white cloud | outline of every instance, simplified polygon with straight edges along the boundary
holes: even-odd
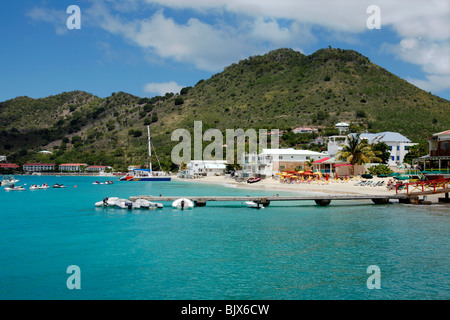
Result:
[[[442,91],[450,88],[450,75],[437,75],[433,74],[435,75],[426,75],[426,80],[410,78],[407,78],[407,81],[426,91],[433,92],[440,92]]]
[[[144,49],[146,55],[152,54],[157,58],[194,65],[198,69],[213,72],[221,71],[225,66],[251,55],[260,54],[282,46],[301,49],[305,44],[311,44],[318,40],[312,30],[319,26],[323,36],[353,44],[358,41],[356,37],[367,31],[366,21],[369,16],[366,11],[369,5],[377,4],[381,11],[381,27],[393,29],[400,39],[397,43],[388,43],[384,46],[400,60],[421,66],[428,84],[438,86],[437,78],[450,76],[449,57],[450,23],[450,2],[446,0],[351,0],[282,0],[124,0],[92,0],[91,8],[82,8],[84,21],[90,26],[98,26],[111,33],[122,37],[131,44]],[[46,21],[55,25],[56,32],[61,34],[67,31],[65,27],[66,14],[61,11],[35,8],[27,14],[36,21]],[[171,8],[171,12],[186,9],[197,11],[196,17],[181,22],[167,15],[165,8]],[[147,9],[156,10],[149,16],[143,17]],[[135,15],[129,14],[131,12],[140,13]]]
[[[145,84],[143,88],[144,92],[156,94],[162,96],[166,94],[167,93],[179,93],[180,91],[184,86],[182,86],[178,84],[174,81],[169,81],[171,82],[166,82],[158,83],[154,82]]]
[[[26,15],[36,22],[43,21],[52,24],[55,28],[56,34],[61,35],[65,34],[68,31],[66,23],[69,15],[66,14],[65,10],[60,10],[50,9],[35,7],[26,12]]]

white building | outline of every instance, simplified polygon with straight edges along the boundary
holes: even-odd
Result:
[[[55,167],[55,164],[41,163],[28,163],[23,165],[23,169],[24,171],[35,172],[50,171],[54,171]]]
[[[416,145],[418,143],[412,143],[408,138],[404,136],[399,133],[393,132],[382,132],[374,134],[370,133],[364,133],[360,135],[360,139],[367,139],[370,144],[376,144],[380,142],[386,143],[390,148],[390,157],[387,165],[393,166],[397,166],[402,164],[404,160],[405,155],[409,152],[407,147]]]
[[[226,161],[220,160],[192,160],[187,164],[186,169],[186,176],[205,176],[224,175],[226,168]]]
[[[243,173],[245,177],[253,176],[262,177],[270,177],[275,174],[284,171],[290,171],[309,170],[308,162],[318,160],[329,156],[325,153],[321,153],[308,150],[297,150],[291,148],[287,149],[265,149],[259,154],[244,154]]]
[[[103,172],[107,169],[112,169],[112,167],[108,166],[90,166],[85,169],[85,170],[89,172]]]
[[[341,136],[329,136],[327,140],[327,152],[330,157],[331,157],[335,156],[338,152],[342,150],[342,145],[347,145],[348,143],[348,136],[344,136],[340,135]]]
[[[397,166],[402,164],[405,156],[408,152],[408,147],[415,145],[418,143],[413,143],[407,138],[399,133],[393,132],[383,132],[379,133],[364,133],[360,134],[360,139],[366,139],[369,144],[376,144],[380,142],[383,142],[390,147],[390,157],[388,163],[389,166]],[[334,156],[342,149],[342,145],[348,145],[348,136],[329,136],[328,139],[328,149],[327,149],[329,156]],[[355,135],[353,132],[352,134],[349,135]]]
[[[6,162],[7,160],[7,156],[1,156],[0,154],[0,162]]]
[[[85,163],[66,163],[68,164],[63,164],[59,165],[59,170],[62,171],[68,171],[75,172],[80,171],[88,165]]]
[[[335,126],[335,128],[339,130],[340,134],[341,135],[349,130],[349,124],[344,122],[340,122],[342,123],[337,123]]]

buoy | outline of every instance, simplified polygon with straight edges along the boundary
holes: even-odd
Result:
[[[77,185],[73,186],[76,188],[77,188]]]

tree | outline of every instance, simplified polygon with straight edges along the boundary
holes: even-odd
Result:
[[[428,154],[428,143],[423,141],[418,144],[419,145],[409,146],[407,147],[408,153],[405,155],[404,160],[405,163],[412,164],[413,160]]]
[[[354,174],[354,165],[359,165],[372,162],[381,162],[381,160],[378,156],[381,152],[372,150],[372,148],[365,139],[363,140],[360,139],[360,134],[358,134],[349,136],[348,145],[342,145],[343,149],[336,154],[336,160],[345,160],[352,165],[352,170]]]
[[[182,105],[184,103],[184,99],[182,97],[179,97],[175,98],[174,104],[177,105]]]
[[[386,143],[382,142],[378,142],[377,144],[372,145],[372,150],[374,151],[378,151],[379,153],[379,158],[381,159],[381,163],[386,164],[388,163],[390,156],[390,148]]]

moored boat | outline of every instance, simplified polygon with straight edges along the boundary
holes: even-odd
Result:
[[[251,201],[246,201],[245,203],[247,207],[251,208],[255,208],[260,209],[264,208],[264,205],[261,203],[259,203]]]
[[[53,188],[65,188],[67,187],[62,184],[57,183],[53,185]]]
[[[155,174],[152,169],[151,151],[150,130],[149,126],[147,126],[148,132],[148,147],[149,165],[149,169],[135,169],[119,179],[119,181],[171,181],[171,177],[164,172],[158,173]]]
[[[26,189],[22,186],[16,186],[13,184],[4,188],[5,191],[23,191]]]
[[[261,181],[261,178],[251,178],[247,180],[247,183],[255,183]]]
[[[194,207],[194,203],[190,200],[186,198],[181,198],[174,201],[173,200],[172,206],[173,208],[182,209],[190,209]]]

